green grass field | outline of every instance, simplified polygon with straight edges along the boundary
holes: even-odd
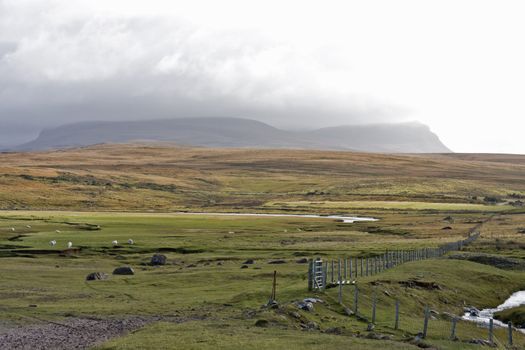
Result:
[[[412,339],[422,330],[425,305],[435,311],[424,346],[437,349],[479,349],[468,340],[488,338],[487,329],[465,321],[457,324],[458,341],[450,341],[450,314],[461,315],[465,306],[496,307],[515,291],[525,290],[525,212],[519,201],[525,197],[525,158],[521,156],[489,155],[394,155],[311,151],[189,148],[160,145],[106,145],[62,151],[0,155],[0,338],[2,327],[27,327],[52,321],[61,324],[90,318],[123,320],[134,317],[149,317],[149,324],[128,334],[97,344],[95,349],[267,349],[339,349],[349,347],[359,349],[417,349]],[[318,257],[329,260],[347,257],[372,257],[388,250],[405,250],[436,247],[465,238],[471,229],[483,222],[480,238],[455,256],[407,263],[377,275],[358,278],[360,317],[346,315],[344,306],[353,308],[353,286],[343,287],[343,306],[339,305],[337,288],[315,293],[307,291],[307,265],[300,259]],[[379,221],[348,224],[327,218],[230,216],[207,214],[229,212],[374,216]],[[325,300],[311,312],[298,309],[294,302],[314,296]],[[277,309],[262,308],[270,296],[274,270],[277,274]],[[378,299],[375,335],[367,331],[374,294]],[[165,266],[150,266],[150,257],[157,252],[168,256]],[[111,275],[114,268],[129,265],[136,271],[134,276]],[[109,280],[86,282],[85,277],[92,272],[110,273]],[[495,329],[496,347],[505,348],[505,329]],[[400,328],[394,329],[394,300],[400,300]],[[525,348],[525,335],[515,332],[515,348]],[[73,250],[66,250],[67,242],[73,242]],[[256,262],[241,268],[249,258]]]
[[[519,271],[508,271],[476,263],[443,258],[406,264],[375,276],[358,279],[361,297],[361,313],[371,313],[371,297],[375,291],[379,296],[377,332],[390,335],[392,339],[387,341],[362,338],[365,334],[367,323],[345,315],[336,301],[337,293],[334,288],[318,296],[328,302],[313,313],[297,310],[292,302],[312,295],[306,288],[306,265],[295,262],[302,257],[321,256],[325,258],[347,256],[365,256],[389,249],[408,249],[433,246],[464,237],[474,221],[485,218],[485,213],[456,214],[452,230],[442,230],[444,214],[394,214],[384,211],[380,221],[345,224],[321,218],[216,216],[210,215],[53,212],[4,212],[0,220],[1,291],[3,323],[28,324],[36,318],[63,322],[71,317],[122,317],[138,315],[160,315],[187,318],[187,322],[161,322],[152,324],[128,336],[100,345],[99,349],[140,349],[147,345],[161,348],[167,344],[174,348],[280,348],[284,343],[293,348],[337,348],[347,343],[363,349],[385,346],[389,348],[416,348],[405,340],[421,330],[424,305],[442,312],[460,314],[465,303],[483,307],[495,306],[516,290],[525,289],[525,275]],[[466,344],[446,341],[450,322],[439,319],[431,322],[430,337],[425,341],[442,349],[470,348]],[[85,282],[85,275],[97,271],[110,273],[115,267],[129,265],[136,270],[135,276],[113,276],[107,281]],[[259,308],[269,299],[273,270],[278,272],[277,297],[283,309],[266,311]],[[486,338],[486,330],[461,323],[462,339]],[[435,282],[442,289],[430,290],[403,287],[403,282],[412,279]],[[169,264],[159,267],[148,266],[149,258],[159,250],[168,257]],[[396,298],[402,305],[400,331],[393,330],[393,306]],[[60,256],[68,240],[82,250],[71,256]],[[300,323],[317,322],[321,331],[301,332]],[[344,303],[351,306],[353,298],[351,287],[345,287]],[[253,326],[258,319],[268,320],[271,326],[264,328]],[[255,259],[255,264],[246,269],[240,269],[245,259]],[[340,336],[322,332],[330,328],[342,329]],[[268,262],[282,258],[286,264],[273,265]],[[113,239],[123,243],[118,249],[111,246]],[[300,321],[289,315],[293,311],[301,313]],[[516,334],[516,342],[525,344],[525,339]],[[48,241],[57,239],[57,246],[50,247]],[[488,239],[491,232],[483,230],[483,238]],[[130,238],[136,242],[133,246],[124,243]],[[85,229],[99,225],[101,230]]]

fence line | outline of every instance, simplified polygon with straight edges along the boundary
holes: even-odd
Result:
[[[401,315],[402,308],[399,299],[393,299],[374,290],[368,295],[364,294],[355,283],[350,290],[345,284],[338,284],[337,300],[347,314],[355,317],[368,325],[367,329],[371,331],[377,326],[410,333],[421,339],[445,339],[457,341],[473,342],[480,345],[488,345],[503,348],[507,345],[514,346],[513,332],[519,332],[510,324],[503,328],[497,327],[491,319],[485,326],[481,336],[479,324],[465,320],[460,317],[443,312],[438,312],[425,305],[420,312],[406,311]],[[344,305],[344,299],[352,303],[352,309]],[[326,296],[331,299],[331,296]]]
[[[378,293],[374,291],[372,297],[361,294],[356,281],[360,277],[372,276],[407,262],[423,260],[440,257],[449,252],[460,250],[480,237],[480,232],[476,232],[481,225],[477,225],[469,233],[468,238],[442,245],[436,248],[424,248],[412,250],[395,250],[369,257],[346,257],[338,260],[324,261],[319,258],[309,261],[308,282],[308,289],[324,291],[327,287],[338,286],[338,303],[359,319],[374,325],[380,325],[390,327],[396,330],[401,329],[414,332],[423,339],[431,335],[458,341],[460,336],[471,336],[473,327],[477,328],[477,325],[454,316],[448,321],[437,319],[432,315],[433,311],[427,306],[424,308],[421,319],[412,317],[403,321],[400,316],[401,306],[397,298],[393,306],[388,300],[382,305]],[[491,318],[487,328],[486,339],[477,339],[485,345],[500,346],[506,344],[513,347],[513,326],[510,322],[506,329],[498,328],[499,337],[505,337],[507,341],[501,341],[496,334],[493,321]],[[343,304],[344,294],[344,285],[353,284],[352,309],[348,308]],[[388,311],[380,310],[383,305],[388,305]],[[388,318],[389,313],[394,318]],[[401,326],[402,321],[405,326]]]
[[[370,257],[341,258],[336,261],[332,260],[330,263],[319,258],[309,261],[308,286],[308,290],[325,290],[328,280],[332,284],[351,284],[359,277],[365,277],[377,274],[407,262],[423,260],[440,257],[451,251],[462,250],[463,247],[468,245],[480,236],[480,232],[470,233],[468,238],[454,242],[448,243],[435,248],[424,248],[412,250],[397,250],[391,251],[387,250],[385,253]],[[355,266],[355,269],[352,274],[352,266]],[[350,268],[346,269],[349,264]]]

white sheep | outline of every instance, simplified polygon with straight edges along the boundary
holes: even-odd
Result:
[[[133,239],[129,239],[128,242],[129,245],[133,245],[134,244],[134,240]]]
[[[55,241],[57,240],[52,240],[48,243],[52,246],[55,246],[57,242]]]
[[[26,225],[26,227],[30,229],[32,226],[30,225]]]
[[[10,230],[14,232],[15,231],[16,231],[14,227],[11,227]]]
[[[229,231],[229,234],[234,234],[236,232],[232,231]]]
[[[114,246],[118,246],[118,242],[119,241],[115,240],[113,241],[112,242],[113,247]]]
[[[61,231],[57,229],[55,232],[57,233],[61,233]]]
[[[72,248],[73,244],[71,241],[67,243],[68,250],[70,248]]]

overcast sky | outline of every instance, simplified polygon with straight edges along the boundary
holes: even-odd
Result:
[[[302,128],[373,122],[419,121],[429,125],[452,150],[459,152],[494,152],[525,153],[525,40],[525,6],[522,1],[442,0],[285,1],[207,0],[176,1],[172,0],[0,0],[0,146],[26,141],[36,135],[41,128],[82,120],[118,120],[197,116],[232,116],[258,119],[279,127]]]

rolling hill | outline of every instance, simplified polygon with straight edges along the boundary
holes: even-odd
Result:
[[[407,207],[406,202],[445,203],[439,206],[432,204],[416,204],[427,211],[451,203],[460,203],[480,209],[486,196],[515,201],[519,198],[525,198],[525,156],[510,155],[430,154],[387,154],[338,151],[189,147],[150,143],[101,145],[55,151],[0,154],[0,209],[165,210],[301,210],[315,206],[330,213],[354,211],[364,207],[368,215],[370,207]],[[494,209],[498,206],[487,206]]]

